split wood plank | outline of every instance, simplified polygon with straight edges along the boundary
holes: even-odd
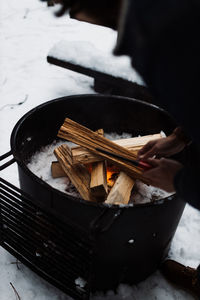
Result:
[[[67,177],[66,176],[66,174],[58,161],[53,161],[51,165],[51,173],[53,178]]]
[[[133,187],[136,181],[125,173],[121,171],[119,175],[106,200],[105,203],[110,204],[125,204],[125,205],[129,203],[131,192]]]
[[[91,192],[96,199],[101,202],[105,200],[106,197],[108,192],[107,181],[106,169],[105,160],[104,161],[96,162],[92,164],[91,178],[90,185]],[[98,131],[97,129],[97,133],[102,136],[104,135],[104,131],[103,129],[99,129]]]
[[[104,161],[100,161],[102,162],[93,163],[92,168],[91,179],[90,186],[91,192],[93,195],[93,196],[97,198],[97,201],[104,201],[106,197],[108,192],[107,181],[106,168],[105,163]]]
[[[54,152],[60,164],[64,171],[76,188],[80,194],[83,199],[89,201],[95,201],[95,200],[91,193],[90,188],[90,175],[88,171],[85,166],[81,165],[72,165],[71,150],[66,144],[64,144],[55,149]]]
[[[152,140],[159,139],[163,137],[160,133],[157,134],[149,135],[138,137],[124,139],[114,140],[113,142],[121,146],[126,148],[132,152],[135,156],[137,156],[137,152],[148,142]],[[87,149],[83,147],[78,146],[76,147],[72,147],[72,151],[73,163],[75,164],[84,163],[82,164],[87,164],[95,162],[102,161],[103,159],[102,157],[95,154]]]
[[[143,177],[142,172],[143,174],[143,169],[139,167],[134,166],[132,163],[126,162],[124,160],[116,158],[111,155],[103,153],[97,150],[97,148],[101,148],[103,150],[111,152],[126,157],[126,158],[135,160],[138,158],[132,153],[127,149],[119,145],[118,145],[104,137],[84,126],[68,118],[66,118],[58,133],[58,137],[68,140],[84,147],[90,150],[96,154],[101,156],[106,159],[110,160],[114,164],[115,164],[122,170],[127,173],[134,178],[137,178],[146,183],[148,181]]]

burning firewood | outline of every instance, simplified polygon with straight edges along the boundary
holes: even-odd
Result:
[[[54,152],[59,162],[52,162],[52,176],[55,178],[65,175],[67,175],[78,191],[83,199],[96,202],[103,201],[108,204],[128,204],[130,199],[131,192],[137,178],[146,183],[143,177],[144,168],[152,167],[144,163],[137,161],[137,151],[149,141],[155,139],[162,138],[161,134],[148,135],[140,137],[111,141],[103,136],[103,129],[99,130],[95,132],[67,118],[66,118],[58,133],[58,136],[79,145],[70,149],[66,144],[64,144],[55,149]]]
[[[99,161],[101,162],[96,162],[92,164],[91,177],[90,185],[91,193],[96,197],[97,201],[104,201],[108,191],[107,182],[106,170],[105,161]],[[104,133],[103,129],[100,129],[96,132],[103,137]]]
[[[113,142],[76,122],[73,121],[68,118],[66,118],[58,133],[58,136],[82,146],[90,150],[96,154],[101,156],[116,165],[122,170],[130,175],[131,177],[140,179],[145,182],[147,181],[143,177],[142,172],[143,174],[143,169],[139,166],[135,166],[130,162],[124,161],[124,160],[102,152],[98,149],[111,152],[109,153],[114,153],[128,159],[132,160],[136,160],[136,156],[127,149]]]
[[[105,161],[101,161],[91,165],[91,174],[90,187],[91,193],[95,198],[98,201],[104,201],[107,195],[108,190],[107,185],[106,170]],[[55,178],[63,177],[67,175],[60,164],[59,161],[54,161],[53,163],[52,161],[51,169],[52,177]],[[63,149],[67,150],[67,152],[65,152],[65,158],[67,155],[67,160],[71,162],[72,156],[69,147],[64,147]],[[103,129],[99,129],[97,132],[102,135],[104,134]],[[61,148],[57,149],[57,152],[61,150],[59,149]]]
[[[83,199],[89,201],[95,201],[95,200],[91,193],[90,186],[90,175],[86,167],[80,164],[78,165],[72,165],[71,153],[71,149],[66,145],[62,145],[60,146],[54,150],[54,152],[61,166],[64,171],[76,188],[80,194]]]
[[[100,201],[104,201],[108,191],[107,183],[106,172],[105,162],[97,162],[92,165],[92,169],[90,187],[91,191],[94,196]]]
[[[129,202],[132,189],[135,183],[135,180],[127,175],[126,173],[122,172],[121,171],[116,181],[109,194],[105,203],[110,204],[128,204]]]

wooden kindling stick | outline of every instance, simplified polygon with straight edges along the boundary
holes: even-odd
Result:
[[[90,185],[91,193],[96,197],[97,201],[101,201],[100,202],[104,201],[107,195],[108,192],[107,181],[106,166],[105,159],[104,161],[96,162],[92,164],[91,178]],[[102,136],[104,135],[104,133],[103,129],[99,129],[98,131],[97,129],[97,133]]]
[[[139,150],[148,142],[152,140],[158,139],[162,137],[161,133],[157,134],[149,135],[137,137],[124,139],[114,140],[113,142],[129,150],[136,156],[138,151]],[[75,164],[84,163],[82,164],[87,164],[95,162],[102,161],[103,159],[102,157],[95,154],[89,150],[85,148],[80,146],[76,146],[71,149],[72,151],[73,163]]]
[[[66,175],[66,174],[60,164],[59,161],[53,161],[51,165],[51,173],[53,178],[58,178],[67,176]]]
[[[85,166],[81,165],[73,165],[72,163],[72,159],[71,150],[65,143],[54,150],[54,154],[55,154],[63,170],[70,179],[80,194],[83,199],[89,201],[96,201],[91,193],[90,188],[90,175],[88,171]]]
[[[133,154],[137,155],[138,150],[139,150],[149,141],[157,139],[162,138],[162,136],[159,132],[158,134],[149,135],[130,138],[124,139],[114,140],[113,142],[130,150]],[[75,146],[77,147],[72,147],[71,149],[73,164],[80,164],[78,163],[87,164],[103,161],[105,159],[101,157],[103,156],[99,156],[95,154],[89,150],[85,148],[80,146]],[[56,178],[65,176],[65,174],[62,168],[59,163],[59,162],[54,161],[51,166],[52,174],[53,178]]]
[[[114,185],[111,190],[105,202],[105,203],[110,204],[128,204],[129,202],[132,189],[136,181],[125,173],[121,171],[118,176],[117,180],[115,181]]]
[[[82,146],[90,150],[96,154],[101,156],[106,159],[110,160],[114,164],[115,164],[122,170],[126,172],[130,175],[135,178],[141,179],[143,182],[147,182],[143,177],[143,172],[142,168],[134,166],[130,163],[114,157],[110,155],[97,151],[96,148],[100,148],[106,151],[113,152],[127,158],[131,159],[136,160],[136,156],[127,149],[119,145],[118,145],[104,137],[82,125],[68,118],[66,118],[58,133],[58,137],[63,138],[70,141]]]

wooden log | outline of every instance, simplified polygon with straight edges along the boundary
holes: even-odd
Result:
[[[139,150],[148,142],[152,140],[161,138],[162,136],[160,133],[158,134],[148,135],[144,136],[131,138],[115,140],[113,142],[121,146],[126,148],[131,151],[134,155],[137,155],[138,150]],[[102,157],[97,155],[85,148],[78,146],[72,148],[72,152],[73,162],[75,164],[84,163],[82,164],[87,164],[95,162],[102,161],[103,159]]]
[[[99,155],[115,164],[122,170],[127,173],[131,176],[136,179],[137,178],[147,183],[147,180],[143,177],[142,172],[143,174],[143,169],[138,166],[135,166],[131,163],[104,153],[97,150],[100,148],[103,150],[115,153],[115,154],[120,155],[128,159],[136,160],[138,158],[132,153],[127,149],[119,145],[118,145],[104,137],[93,131],[68,118],[66,118],[58,133],[58,137],[68,140],[84,147],[90,150],[96,154]]]
[[[99,161],[101,162],[96,162],[92,164],[91,177],[90,186],[91,192],[98,202],[100,202],[104,201],[107,195],[108,191],[107,183],[106,166],[105,161]],[[104,134],[104,133],[103,129],[99,129],[97,132],[98,134],[103,136]]]
[[[57,161],[53,161],[51,165],[51,173],[53,178],[58,178],[67,176],[66,175],[66,174],[62,168],[59,162]]]
[[[108,192],[107,181],[106,171],[105,162],[103,161],[101,162],[93,163],[92,168],[91,179],[90,186],[91,192],[94,197],[96,197],[97,201],[104,201],[106,197]]]
[[[90,175],[88,171],[85,166],[81,165],[72,165],[71,150],[67,145],[62,145],[60,146],[54,150],[54,154],[55,154],[61,166],[64,171],[76,188],[80,194],[83,199],[89,201],[95,201],[95,200],[91,193],[90,188]]]
[[[145,145],[148,142],[152,140],[158,139],[163,137],[164,136],[160,133],[155,134],[149,135],[135,137],[124,139],[119,139],[114,141],[115,143],[128,149],[131,150],[131,149],[135,151],[135,150],[139,149]]]
[[[136,181],[125,173],[121,171],[116,181],[109,194],[105,203],[110,204],[128,204],[129,202],[132,189]]]

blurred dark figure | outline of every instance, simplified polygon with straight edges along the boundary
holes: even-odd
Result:
[[[72,19],[74,18],[80,21],[85,21],[90,23],[104,26],[109,27],[113,29],[117,29],[117,26],[121,10],[120,8],[122,0],[103,0],[99,1],[89,0],[39,0],[47,3],[48,6],[52,6],[55,4],[60,4],[62,5],[61,9],[57,12],[56,16],[63,16],[67,11]]]
[[[101,1],[83,0],[56,0],[63,5],[57,15],[63,15],[67,10],[70,16],[79,20],[110,27],[118,30],[118,39],[114,54],[119,55],[128,55],[131,59],[133,67],[140,73],[150,90],[159,105],[168,111],[175,118],[182,129],[176,128],[170,136],[161,142],[156,141],[147,145],[140,151],[139,156],[149,162],[155,167],[143,173],[150,180],[152,185],[159,187],[171,192],[175,191],[183,200],[200,210],[200,194],[199,190],[200,172],[200,144],[199,121],[199,111],[200,93],[199,89],[200,69],[200,0],[174,0],[162,1],[140,0],[105,0]],[[172,281],[189,290],[200,298],[200,270],[185,267],[178,263],[168,260],[162,266],[163,273]],[[185,151],[187,156],[183,164],[169,156],[180,151]]]

